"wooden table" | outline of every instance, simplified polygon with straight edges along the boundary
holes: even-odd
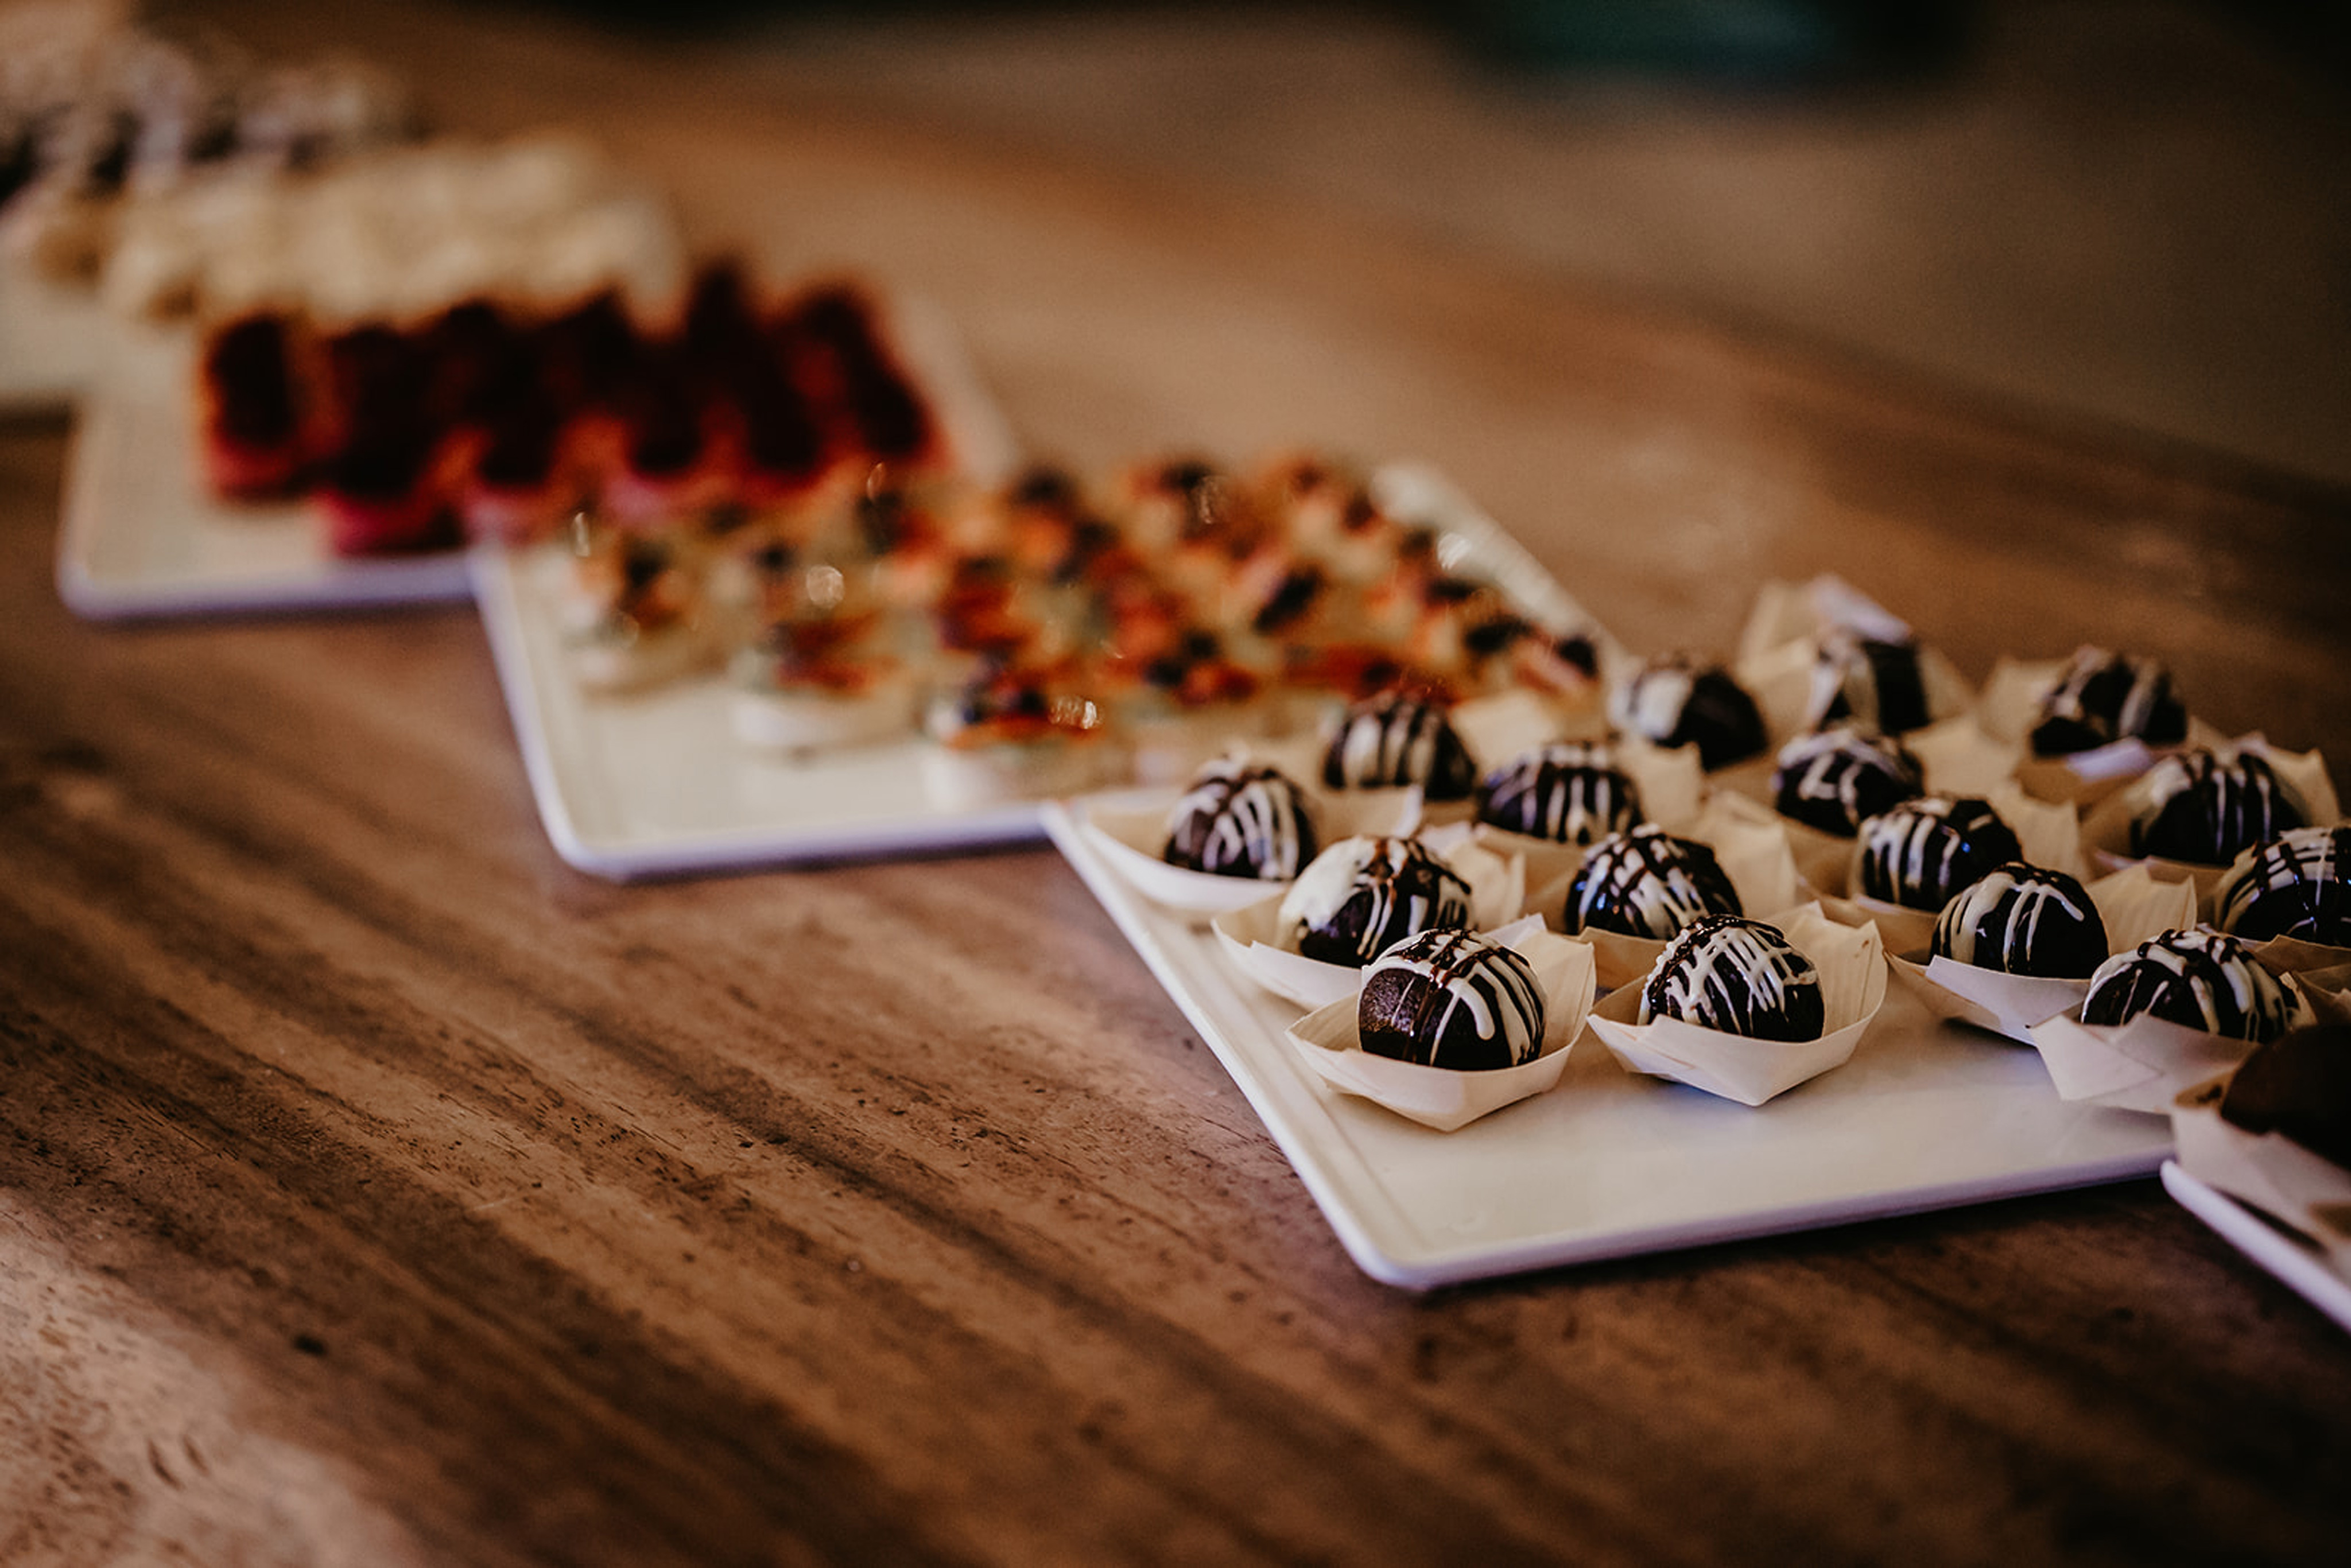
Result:
[[[2351,1524],[2351,1343],[2144,1182],[1413,1297],[1359,1276],[1247,1105],[1066,867],[1047,850],[619,888],[567,871],[539,832],[477,624],[462,611],[109,631],[73,622],[48,586],[64,423],[0,423],[0,1560],[5,1562],[1619,1561],[2325,1561]],[[1177,444],[1242,455],[1290,440],[1439,460],[1635,647],[1723,645],[1760,576],[1841,570],[1979,674],[2000,651],[2055,654],[2087,638],[2163,653],[2211,719],[2351,757],[2346,497],[2189,454],[2064,434],[1843,365],[1199,184],[1154,189],[761,101],[703,54],[658,55],[541,22],[361,11],[349,37],[422,82],[443,120],[490,129],[580,118],[676,190],[697,235],[737,236],[779,269],[846,260],[944,303],[1029,445],[1090,464]],[[301,47],[326,24],[290,15],[274,37]]]

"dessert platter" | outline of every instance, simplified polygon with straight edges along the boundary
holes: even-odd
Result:
[[[1362,1268],[1410,1288],[2152,1174],[2175,1147],[2174,1113],[2201,1079],[2345,1013],[2351,967],[2335,793],[2322,759],[2197,725],[2157,665],[2093,649],[2041,667],[2005,666],[1978,696],[1882,610],[1830,580],[1766,589],[1734,665],[1676,656],[1616,663],[1605,714],[1562,693],[1358,705],[1313,747],[1239,752],[1175,790],[1079,796],[1048,810],[1053,838],[1246,1093]],[[1353,785],[1420,789],[1416,826],[1368,828],[1343,816]]]
[[[620,878],[1039,838],[1044,799],[1135,777],[1175,777],[1241,727],[1263,737],[1300,727],[1393,651],[1366,638],[1347,572],[1367,570],[1383,584],[1399,547],[1421,552],[1431,582],[1479,585],[1458,601],[1384,605],[1423,638],[1455,636],[1463,615],[1553,629],[1572,643],[1590,622],[1512,540],[1428,468],[1395,465],[1359,481],[1311,458],[1280,457],[1247,481],[1194,459],[1145,460],[1092,489],[1047,467],[1012,472],[1012,450],[977,389],[912,315],[897,337],[957,451],[955,477],[883,493],[852,465],[849,507],[862,536],[885,504],[888,547],[826,535],[841,507],[838,476],[782,523],[805,537],[782,553],[755,522],[743,541],[697,547],[714,579],[694,590],[711,624],[743,561],[764,575],[766,612],[733,635],[680,653],[676,671],[611,665],[576,593],[583,559],[565,542],[475,556],[481,606],[544,821],[559,852],[576,867]],[[1514,664],[1586,674],[1525,637]],[[1587,640],[1569,651],[1595,664],[1609,650]],[[1254,498],[1268,488],[1287,492],[1277,509]]]

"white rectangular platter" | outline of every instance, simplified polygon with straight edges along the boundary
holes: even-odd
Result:
[[[2314,1248],[2285,1234],[2238,1202],[2167,1159],[2159,1172],[2166,1189],[2180,1204],[2253,1262],[2304,1298],[2344,1329],[2351,1333],[2351,1284],[2335,1272]]]
[[[90,382],[99,353],[99,337],[105,317],[94,289],[51,281],[13,256],[0,257],[0,413],[51,412],[69,408]]]
[[[98,372],[85,401],[68,465],[57,564],[59,595],[78,614],[104,619],[202,613],[335,609],[464,599],[471,591],[466,561],[460,551],[371,559],[340,559],[329,550],[319,521],[303,506],[233,506],[212,498],[202,483],[197,455],[193,339],[184,331],[115,327],[107,330]]]
[[[1140,898],[1081,831],[1082,800],[1047,808],[1047,831],[1244,1092],[1354,1260],[1372,1277],[1407,1289],[1798,1230],[2152,1174],[2173,1146],[2168,1119],[2060,1101],[2034,1051],[1928,1018],[1902,987],[1890,988],[1882,1012],[1850,1062],[1756,1109],[1624,1071],[1589,1032],[1573,1047],[1561,1085],[1447,1134],[1432,1131],[1331,1088],[1299,1059],[1284,1033],[1300,1010],[1243,980],[1221,956],[1213,932]]]
[[[724,682],[707,677],[628,696],[591,695],[571,675],[564,653],[558,591],[567,564],[558,551],[476,552],[476,592],[538,805],[551,841],[568,863],[599,875],[625,879],[914,851],[949,851],[1041,836],[1037,801],[973,808],[937,795],[925,777],[929,743],[914,738],[797,761],[757,755],[733,738]],[[1498,580],[1524,605],[1566,625],[1589,623],[1574,603],[1510,537],[1428,468],[1396,465],[1374,476],[1384,503],[1400,517],[1441,522],[1446,564]]]

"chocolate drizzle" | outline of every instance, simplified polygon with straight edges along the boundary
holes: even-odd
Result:
[[[2176,744],[2186,737],[2186,714],[2167,671],[2154,660],[2115,653],[2087,644],[2077,650],[2057,684],[2043,698],[2032,740],[2034,755],[2044,757],[2074,754],[2134,737],[2154,746]]]
[[[1531,751],[1486,779],[1479,789],[1479,819],[1489,824],[1552,841],[1588,844],[1608,833],[1625,831],[1644,819],[1638,792],[1631,779],[1614,766],[1614,754],[1607,747],[1575,743],[1552,743]]]
[[[2257,753],[2200,748],[2162,759],[2131,788],[2135,809],[2128,829],[2131,852],[2201,864],[2227,864],[2242,852],[2306,822],[2307,813],[2296,794],[2279,779],[2266,758]]]
[[[1164,858],[1170,863],[1218,875],[1285,882],[1294,878],[1319,846],[1313,823],[1294,784],[1276,769],[1219,758],[1202,768],[1172,811]]]
[[[1808,727],[1852,719],[1891,735],[1924,727],[1932,719],[1916,643],[1875,640],[1847,631],[1824,638],[1818,652],[1808,706]]]
[[[1951,897],[2001,864],[2021,860],[2022,852],[2017,835],[1986,801],[1975,799],[1925,799],[1911,800],[1864,822],[1859,833],[1855,865],[1857,883],[1865,895],[1906,908],[1939,912]]]
[[[2091,976],[2108,956],[2108,941],[2102,915],[2080,882],[2064,873],[2015,862],[1997,868],[1953,897],[1938,917],[1932,938],[1932,954],[1980,967],[2043,977],[2082,978]]]
[[[1638,1020],[1645,1024],[1664,1017],[1752,1039],[1791,1041],[1816,1040],[1825,1030],[1825,1014],[1818,967],[1775,927],[1762,922],[1729,915],[1706,915],[1685,927],[1658,956],[1642,988]]]
[[[2313,827],[2290,830],[2272,841],[2240,855],[2220,880],[2215,893],[2215,923],[2224,931],[2255,941],[2284,936],[2338,946],[2351,946],[2351,889],[2346,889],[2346,871],[2351,871],[2351,827]]]
[[[1919,764],[1899,741],[1846,724],[1793,739],[1778,753],[1773,783],[1777,809],[1783,815],[1836,837],[1853,837],[1865,821],[1921,793],[1925,785]]]
[[[1323,782],[1332,789],[1372,789],[1419,784],[1428,800],[1446,801],[1467,799],[1476,787],[1475,767],[1442,710],[1431,704],[1400,693],[1385,693],[1352,706],[1330,742],[1323,763]]]
[[[1698,666],[1682,656],[1669,655],[1651,661],[1611,693],[1611,718],[1617,727],[1667,748],[1693,744],[1698,747],[1701,768],[1710,771],[1761,753],[1769,741],[1755,699],[1720,666]]]
[[[2255,961],[2246,945],[2231,936],[2201,928],[2167,932],[2105,962],[2096,971],[2081,1015],[2085,1023],[2116,1026],[2145,1015],[2229,1038],[2259,1041],[2273,1039],[2303,1019],[2300,998]]]
[[[1284,936],[1303,956],[1357,968],[1398,941],[1428,930],[1467,928],[1471,917],[1470,893],[1466,880],[1416,840],[1383,837],[1348,839],[1330,847],[1307,868],[1280,905],[1278,918]]]
[[[1708,845],[1672,836],[1652,823],[1597,840],[1587,854],[1567,893],[1562,925],[1570,935],[1596,928],[1640,937],[1668,938],[1704,915],[1744,913],[1738,894]]]
[[[1358,1005],[1359,1037],[1365,1051],[1408,1061],[1461,1071],[1489,1071],[1518,1065],[1540,1055],[1545,1024],[1545,1003],[1531,965],[1517,951],[1467,931],[1430,931],[1401,942],[1379,955],[1366,973]]]

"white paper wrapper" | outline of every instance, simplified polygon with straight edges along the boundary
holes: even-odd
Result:
[[[2234,1040],[2144,1015],[2120,1026],[2089,1025],[2062,1015],[2035,1025],[2031,1034],[2061,1098],[2154,1114],[2168,1114],[2179,1093],[2217,1074],[2233,1070],[2254,1048],[2253,1041]]]
[[[2337,947],[2291,937],[2276,937],[2252,946],[2251,950],[2255,959],[2275,975],[2298,977],[2307,991],[2339,990],[2351,986],[2351,948]]]
[[[1145,791],[1120,791],[1072,802],[1081,830],[1116,872],[1144,896],[1167,908],[1203,916],[1243,907],[1280,893],[1289,883],[1217,875],[1172,865],[1160,857],[1167,841],[1169,812],[1185,791],[1177,788]],[[1325,791],[1301,784],[1324,843],[1356,835],[1402,836],[1413,832],[1421,817],[1418,789]]]
[[[2012,975],[1938,956],[1928,959],[1924,947],[1887,958],[1896,977],[1913,991],[1934,1016],[1971,1024],[2032,1045],[2033,1025],[2078,1009],[2089,989],[2089,978],[2069,979]],[[2126,951],[2163,931],[2184,928],[2194,924],[2193,891],[2184,883],[2161,882],[2136,865],[2088,884],[2087,889],[2106,927],[2110,955]]]
[[[2295,1228],[2318,1247],[2334,1274],[2351,1282],[2351,1173],[2279,1134],[2253,1134],[2223,1120],[2217,1110],[2225,1084],[2217,1079],[2179,1095],[2170,1107],[2179,1165],[2199,1180]]]
[[[1211,923],[1225,957],[1245,977],[1270,992],[1311,1009],[1358,993],[1363,969],[1307,957],[1285,942],[1279,915],[1283,894],[1279,892],[1243,907],[1217,914]],[[1514,857],[1499,856],[1485,849],[1459,824],[1423,832],[1421,840],[1442,856],[1470,884],[1473,928],[1515,946],[1514,936],[1542,928],[1540,916],[1520,916],[1517,911],[1524,901],[1523,867]]]
[[[1696,746],[1660,748],[1635,738],[1618,742],[1615,747],[1621,768],[1635,784],[1646,818],[1674,833],[1689,836],[1690,826],[1698,820],[1708,793],[1708,785]]]
[[[1851,866],[1858,837],[1841,837],[1823,832],[1809,825],[1783,816],[1778,818],[1798,873],[1806,887],[1823,895],[1841,898],[1847,894]]]
[[[1992,792],[2011,784],[2026,751],[2022,745],[1999,739],[1985,731],[1975,714],[1964,714],[1904,735],[1901,741],[1920,760],[1928,793],[1950,797],[1990,798]]]
[[[2192,882],[2196,889],[2199,917],[2210,918],[2214,891],[2228,867],[2134,856],[2128,848],[2131,818],[2139,802],[2135,791],[2125,788],[2105,798],[2083,820],[2080,830],[2096,870],[2110,871],[2130,864],[2145,864],[2166,880]],[[2262,756],[2282,779],[2309,809],[2312,823],[2330,824],[2340,821],[2339,798],[2319,751],[2295,753],[2273,747],[2258,732],[2220,744]]]
[[[1928,947],[1939,912],[1915,910],[1864,895],[1844,898],[1821,895],[1817,901],[1825,915],[1842,924],[1854,926],[1876,925],[1888,954],[1916,953]]]
[[[1562,719],[1552,706],[1534,692],[1518,689],[1462,701],[1448,710],[1447,718],[1476,765],[1480,779],[1537,747],[1562,737]]]
[[[1400,1115],[1440,1132],[1451,1132],[1507,1105],[1554,1088],[1563,1071],[1568,1053],[1589,1015],[1594,987],[1590,950],[1583,944],[1541,930],[1537,923],[1526,922],[1508,944],[1529,959],[1546,998],[1546,1017],[1542,1052],[1531,1061],[1508,1069],[1468,1072],[1403,1061],[1366,1052],[1360,1046],[1357,995],[1353,992],[1309,1014],[1288,1030],[1288,1037],[1310,1067],[1335,1089],[1370,1100]]]
[[[1800,585],[1774,580],[1762,584],[1743,631],[1733,674],[1755,698],[1775,747],[1807,727],[1813,677],[1822,640],[1833,632],[1848,631],[1876,641],[1902,643],[1913,639],[1913,628],[1834,574],[1823,574]],[[1938,650],[1921,647],[1917,661],[1929,713],[1954,716],[1971,706],[1973,694],[1962,674]]]
[[[1855,929],[1833,923],[1814,906],[1805,906],[1777,922],[1792,944],[1813,959],[1821,972],[1827,1031],[1818,1040],[1791,1043],[1752,1040],[1667,1019],[1638,1025],[1639,987],[1629,984],[1614,992],[1592,1018],[1592,1029],[1627,1071],[1668,1079],[1754,1107],[1848,1061],[1882,1005],[1886,981],[1880,938],[1874,926]]]

